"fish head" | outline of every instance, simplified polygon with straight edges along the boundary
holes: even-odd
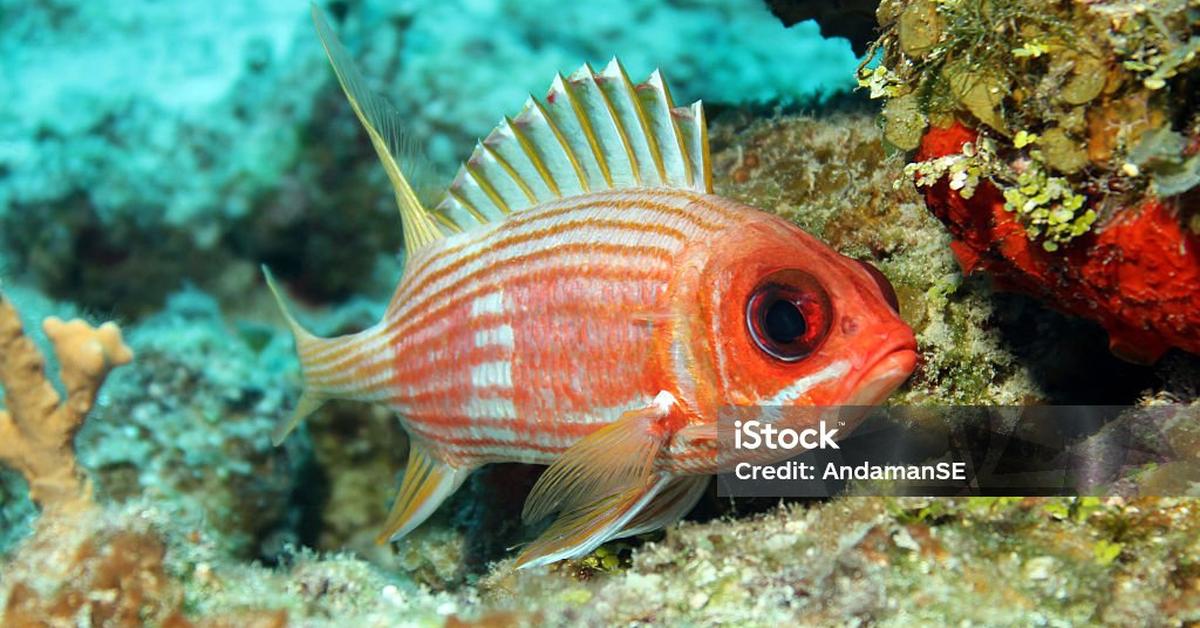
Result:
[[[706,354],[717,405],[753,406],[867,406],[879,403],[907,379],[917,364],[916,342],[912,329],[900,318],[896,294],[887,279],[874,267],[839,253],[791,223],[767,213],[747,208],[745,221],[720,233],[703,247],[703,261],[697,264],[699,315],[693,322],[695,351]]]

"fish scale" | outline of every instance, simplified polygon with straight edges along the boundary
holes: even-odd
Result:
[[[479,465],[509,461],[550,465],[529,494],[522,516],[529,523],[557,512],[557,519],[517,558],[517,566],[529,567],[586,554],[607,540],[663,527],[682,517],[701,496],[709,475],[737,461],[718,446],[716,422],[721,407],[732,405],[826,405],[876,402],[903,381],[915,364],[913,332],[897,317],[882,276],[841,255],[782,219],[714,195],[702,106],[675,107],[660,72],[636,86],[615,59],[599,72],[586,65],[568,77],[556,77],[544,103],[531,97],[518,115],[505,118],[464,163],[439,204],[427,209],[404,177],[400,115],[370,90],[316,7],[313,19],[340,83],[386,169],[401,215],[408,264],[381,322],[359,333],[320,339],[296,323],[270,273],[266,277],[293,331],[305,386],[295,412],[275,428],[276,443],[327,399],[343,398],[388,404],[411,439],[403,483],[379,539],[396,541],[422,523]],[[792,318],[781,328],[772,327],[767,313]]]

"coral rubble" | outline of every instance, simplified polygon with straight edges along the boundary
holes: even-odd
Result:
[[[782,625],[841,625],[849,623],[894,626],[935,623],[1005,625],[1100,623],[1122,625],[1154,617],[1164,626],[1197,618],[1195,535],[1200,524],[1190,500],[1002,499],[846,498],[815,508],[789,506],[749,519],[683,525],[669,531],[664,541],[642,548],[629,569],[582,583],[567,577],[526,576],[498,571],[481,585],[496,605],[520,608],[550,624],[566,624],[581,616],[604,623]],[[531,608],[520,604],[529,599],[543,600]]]
[[[162,564],[165,548],[161,540],[149,534],[119,530],[106,535],[90,538],[79,544],[70,566],[74,575],[50,595],[44,595],[27,582],[17,582],[9,593],[2,617],[6,624],[16,626],[44,625],[51,620],[77,620],[82,617],[93,625],[133,626],[143,622],[161,623],[178,613],[181,596],[178,585],[164,572]],[[111,593],[105,596],[95,595],[100,592]]]
[[[116,504],[150,496],[202,514],[223,551],[235,556],[270,559],[286,543],[311,542],[302,531],[311,515],[309,505],[320,499],[321,487],[308,474],[311,453],[299,442],[275,449],[266,438],[277,416],[291,403],[288,369],[294,366],[283,335],[262,324],[227,322],[211,298],[193,290],[173,294],[166,309],[128,330],[128,341],[140,357],[132,366],[114,374],[106,388],[108,403],[88,421],[77,438],[79,458],[93,473],[101,497]]]

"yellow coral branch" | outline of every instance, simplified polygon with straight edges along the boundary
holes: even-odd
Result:
[[[19,470],[29,482],[31,498],[45,510],[62,511],[83,508],[91,505],[91,483],[77,464],[73,447],[74,437],[93,405],[97,392],[111,369],[132,360],[132,351],[123,343],[119,329],[111,322],[95,328],[80,320],[64,322],[54,316],[45,320],[42,327],[53,344],[66,394],[64,401],[46,376],[43,356],[25,334],[16,310],[0,292],[0,386],[4,388],[7,410],[0,410],[0,462]]]

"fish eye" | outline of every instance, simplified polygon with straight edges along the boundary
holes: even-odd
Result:
[[[802,271],[794,270],[783,270],[768,275],[751,294],[746,309],[746,323],[751,340],[764,353],[780,361],[793,362],[803,359],[817,349],[828,334],[832,317],[831,304],[827,294],[814,277]]]

